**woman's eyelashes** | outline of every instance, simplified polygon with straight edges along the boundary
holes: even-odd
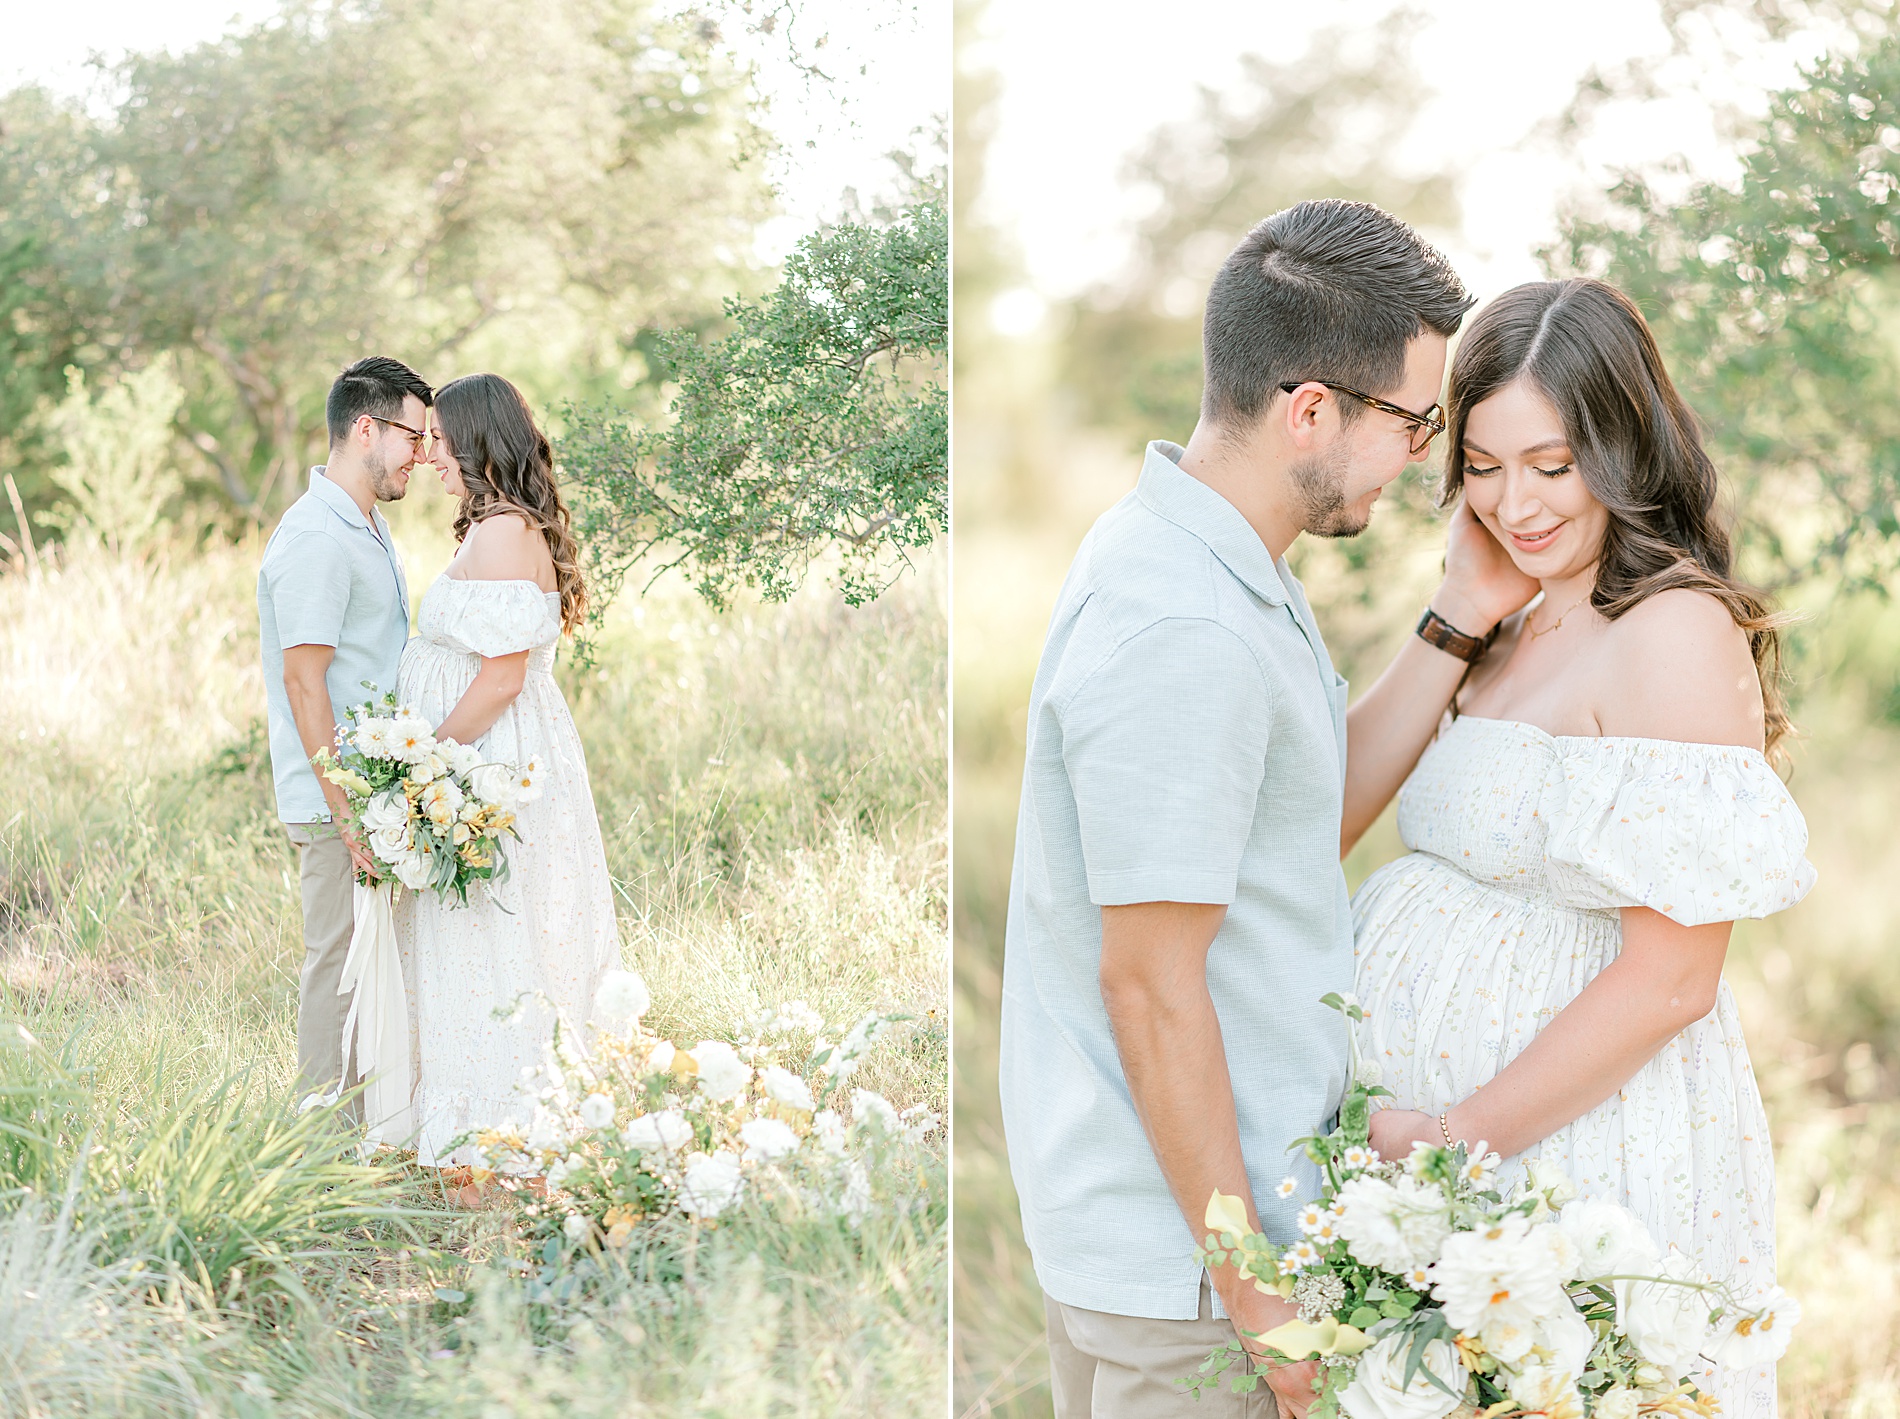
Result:
[[[1486,477],[1502,471],[1499,466],[1481,467],[1466,463],[1463,467],[1462,471],[1465,476]]]
[[[1478,477],[1487,477],[1501,472],[1501,466],[1481,467],[1466,462],[1461,470],[1465,476]],[[1533,465],[1532,470],[1546,477],[1553,478],[1560,477],[1572,471],[1573,464],[1568,462],[1556,468],[1540,468]]]
[[[1554,478],[1564,475],[1571,471],[1573,464],[1566,463],[1556,468],[1549,469],[1533,467],[1534,471],[1546,477]]]

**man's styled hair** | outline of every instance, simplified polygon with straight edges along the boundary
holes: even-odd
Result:
[[[371,356],[356,361],[341,372],[331,387],[326,402],[326,419],[331,445],[341,444],[358,418],[365,414],[391,419],[400,419],[405,396],[414,394],[426,408],[433,405],[433,390],[414,371],[400,361],[385,356]]]
[[[1312,380],[1334,381],[1373,395],[1384,395],[1403,380],[1406,345],[1426,328],[1449,338],[1474,301],[1445,258],[1402,221],[1369,203],[1327,199],[1303,202],[1264,219],[1234,249],[1213,282],[1206,304],[1203,335],[1205,374],[1202,413],[1212,423],[1229,426],[1258,417],[1283,382]],[[1343,418],[1358,414],[1358,400],[1342,400]]]

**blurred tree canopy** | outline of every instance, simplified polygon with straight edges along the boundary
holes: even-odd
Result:
[[[707,341],[686,329],[661,337],[656,358],[677,390],[670,423],[634,424],[614,407],[570,408],[559,450],[564,472],[579,488],[577,525],[603,607],[632,565],[658,551],[664,568],[685,564],[704,598],[722,605],[741,584],[779,600],[795,591],[814,556],[830,548],[841,550],[840,589],[852,605],[876,597],[909,549],[927,545],[948,526],[947,390],[943,367],[948,345],[948,232],[941,180],[921,185],[911,204],[874,222],[848,221],[803,239],[787,262],[781,286],[755,302],[730,297],[724,305],[728,332]]]
[[[1629,173],[1611,190],[1606,211],[1569,216],[1561,242],[1545,255],[1554,272],[1601,274],[1637,298],[1651,320],[1673,374],[1701,418],[1717,461],[1737,486],[1745,542],[1758,576],[1781,583],[1818,575],[1837,577],[1844,588],[1885,588],[1900,559],[1900,355],[1900,39],[1889,23],[1842,55],[1823,59],[1797,85],[1773,95],[1747,149],[1739,182],[1699,182],[1685,197],[1661,195],[1654,181]]]
[[[1066,378],[1091,420],[1141,440],[1159,436],[1184,438],[1197,419],[1201,384],[1200,319],[1205,293],[1220,263],[1241,237],[1265,216],[1304,199],[1336,197],[1374,202],[1422,228],[1454,228],[1460,216],[1451,173],[1429,167],[1408,172],[1397,164],[1404,140],[1430,91],[1406,78],[1414,69],[1409,46],[1418,15],[1403,6],[1371,28],[1340,25],[1317,34],[1305,53],[1286,62],[1244,55],[1241,83],[1227,94],[1203,88],[1197,116],[1162,129],[1132,164],[1129,177],[1153,193],[1154,211],[1137,227],[1135,259],[1125,277],[1085,294],[1073,307]]]
[[[36,446],[35,422],[65,390],[67,364],[95,373],[136,370],[169,351],[183,392],[175,422],[209,483],[254,517],[295,495],[303,463],[321,458],[323,398],[337,368],[367,352],[393,353],[434,378],[491,361],[536,392],[596,393],[652,381],[646,357],[660,328],[714,318],[720,295],[744,284],[750,234],[770,203],[759,160],[769,141],[748,114],[743,75],[722,60],[710,22],[670,18],[651,0],[546,0],[504,7],[475,0],[289,0],[279,18],[183,53],[134,55],[110,73],[112,106],[99,114],[31,86],[0,96],[0,338],[0,453]]]

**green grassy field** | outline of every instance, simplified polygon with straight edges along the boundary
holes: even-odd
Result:
[[[359,1164],[345,1139],[287,1109],[301,943],[295,861],[271,808],[253,594],[260,541],[160,546],[135,559],[77,544],[42,570],[0,572],[0,1183],[0,1413],[23,1415],[881,1415],[941,1412],[946,1399],[947,1180],[940,1132],[907,1176],[885,1181],[910,1204],[849,1225],[744,1208],[700,1235],[659,1225],[613,1265],[537,1288],[506,1204],[470,1213],[448,1208],[427,1173]],[[875,604],[853,611],[817,585],[785,606],[743,605],[716,615],[670,580],[613,608],[595,666],[558,671],[584,739],[619,903],[624,958],[652,987],[651,1026],[672,1038],[723,1038],[755,1004],[805,1000],[835,1028],[876,1007],[916,1017],[869,1056],[854,1083],[947,1113],[945,558],[935,555]],[[418,496],[393,518],[417,597],[448,556],[445,500]]]
[[[1782,1413],[1792,1419],[1868,1419],[1900,1413],[1900,948],[1900,859],[1894,789],[1900,778],[1900,614],[1887,603],[1834,601],[1819,587],[1791,599],[1810,613],[1791,644],[1798,721],[1807,733],[1793,749],[1790,784],[1808,819],[1819,883],[1807,901],[1775,919],[1739,925],[1728,963],[1776,1142],[1780,1277],[1801,1299],[1806,1315],[1781,1370]],[[955,619],[956,1226],[955,1413],[1030,1417],[1049,1413],[1040,1295],[1021,1238],[996,1098],[995,1066],[1003,936],[1028,693],[1047,617],[1075,546],[1093,518],[1134,484],[1139,455],[1039,407],[1034,350],[1000,351],[982,377],[960,382]],[[1437,574],[1440,550],[1431,536],[1405,535],[1390,514],[1359,542],[1303,546],[1294,558],[1341,670],[1363,689],[1407,633]],[[1400,851],[1390,811],[1346,864],[1353,883]]]

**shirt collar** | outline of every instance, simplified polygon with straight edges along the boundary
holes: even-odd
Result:
[[[1149,444],[1137,487],[1137,497],[1151,510],[1202,540],[1222,564],[1257,596],[1273,606],[1287,605],[1290,598],[1278,565],[1252,527],[1233,504],[1204,483],[1181,470],[1178,463],[1185,450],[1169,441],[1157,440]]]
[[[372,510],[371,517],[375,525],[365,519],[361,509],[349,493],[327,476],[326,464],[311,467],[309,474],[309,491],[352,526],[373,532],[380,537],[381,517],[379,511]]]

